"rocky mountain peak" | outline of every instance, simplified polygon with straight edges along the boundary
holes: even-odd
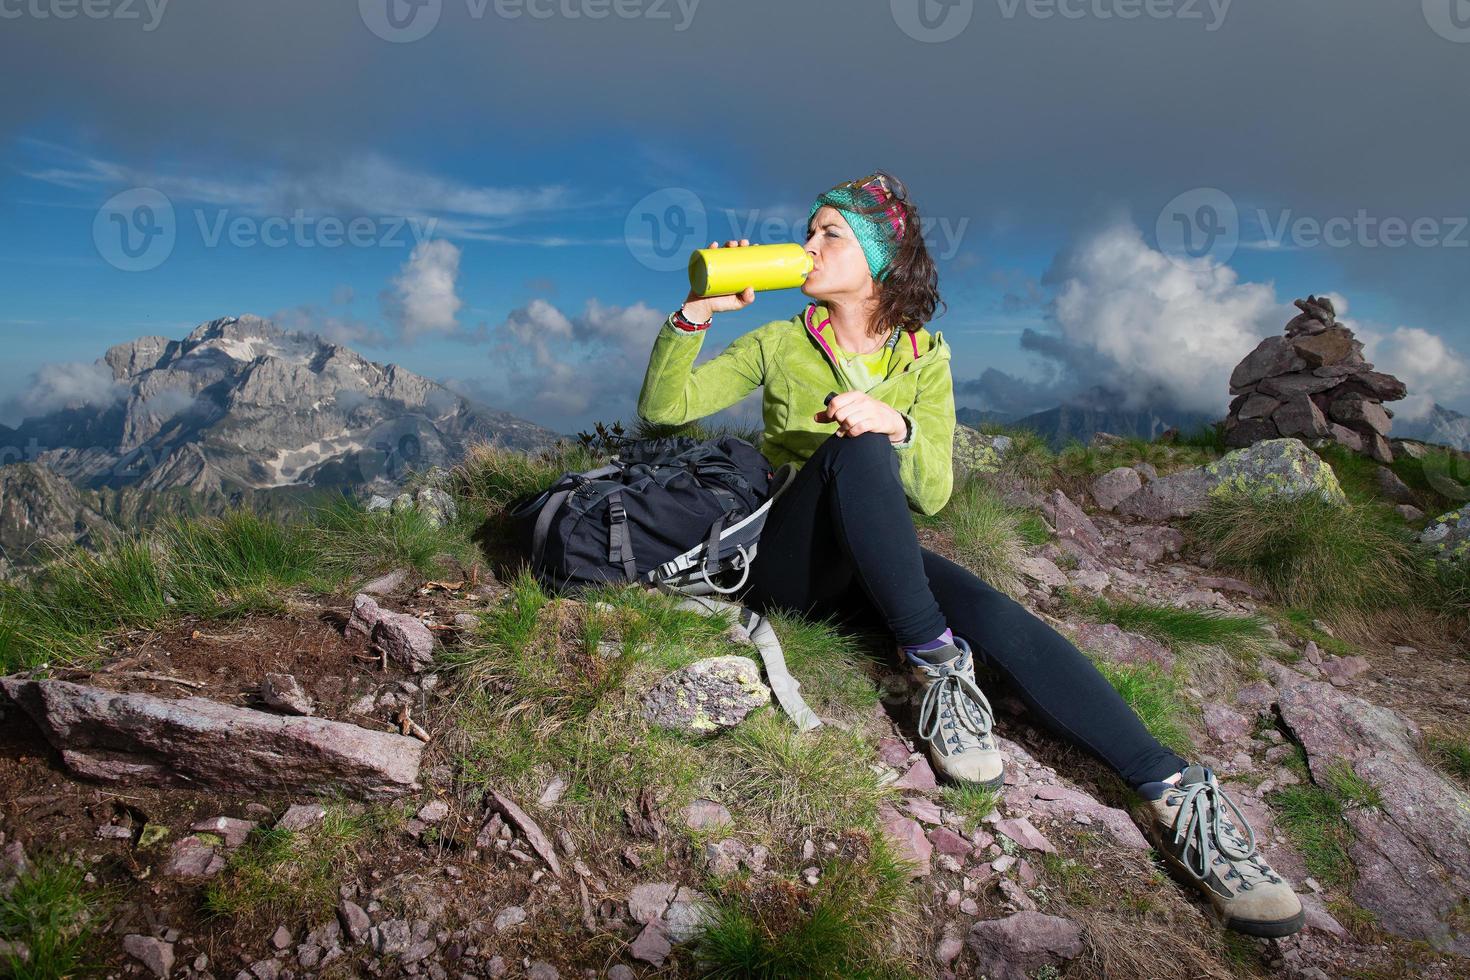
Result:
[[[474,441],[492,441],[527,450],[551,445],[558,435],[506,413],[482,408],[430,380],[395,365],[379,365],[344,347],[328,344],[315,335],[287,331],[259,316],[239,315],[203,322],[180,341],[152,335],[112,347],[102,358],[118,385],[119,401],[86,425],[66,424],[60,413],[29,419],[16,432],[21,445],[30,435],[43,450],[37,459],[84,487],[139,485],[146,489],[186,488],[202,492],[257,490],[290,486],[370,487],[378,480],[397,478],[407,469],[452,462]]]

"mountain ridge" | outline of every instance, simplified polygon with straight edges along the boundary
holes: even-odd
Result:
[[[300,486],[370,488],[394,484],[407,470],[453,463],[472,442],[494,442],[513,449],[533,450],[552,445],[560,435],[510,413],[489,409],[398,365],[374,363],[351,349],[308,334],[284,331],[269,320],[247,314],[202,322],[182,340],[148,335],[110,347],[96,364],[110,374],[119,398],[104,408],[76,406],[29,418],[3,433],[13,445],[39,447],[25,457],[86,489],[133,487],[147,490],[182,489],[206,493],[266,490]]]

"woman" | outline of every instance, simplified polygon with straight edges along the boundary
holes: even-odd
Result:
[[[1259,855],[1250,826],[1207,768],[1189,764],[1159,743],[1087,658],[1055,630],[968,570],[920,545],[909,511],[935,515],[951,497],[955,416],[949,346],[924,328],[938,304],[937,274],[920,233],[919,215],[900,182],[883,172],[838,185],[817,198],[809,214],[806,247],[815,264],[801,289],[815,301],[790,320],[776,320],[735,339],[715,359],[692,367],[714,313],[741,309],[754,301],[754,291],[707,297],[691,294],[660,328],[640,394],[638,412],[650,421],[678,425],[720,411],[763,385],[763,452],[775,468],[789,461],[800,469],[770,509],[743,601],[756,610],[793,609],[816,617],[887,627],[923,685],[917,728],[939,773],[950,780],[997,788],[1003,784],[1003,759],[992,732],[992,708],[975,681],[974,657],[1010,680],[1030,709],[1053,731],[1096,754],[1149,802],[1155,842],[1171,864],[1206,893],[1229,927],[1258,936],[1285,936],[1301,928],[1304,913],[1294,891]]]

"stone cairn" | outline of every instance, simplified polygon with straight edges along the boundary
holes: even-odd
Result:
[[[1286,324],[1284,336],[1267,337],[1234,368],[1230,380],[1231,401],[1225,423],[1225,444],[1238,449],[1269,439],[1297,436],[1305,441],[1330,440],[1386,464],[1394,458],[1387,438],[1393,413],[1381,403],[1406,397],[1406,386],[1394,376],[1376,371],[1361,355],[1362,344],[1347,327],[1336,321],[1335,309],[1329,298],[1312,296],[1294,301],[1301,313]]]

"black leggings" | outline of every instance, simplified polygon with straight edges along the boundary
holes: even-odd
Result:
[[[758,612],[784,609],[843,624],[886,628],[902,646],[935,640],[947,626],[969,642],[980,664],[999,672],[1012,682],[1023,700],[1050,728],[1104,760],[1132,787],[1166,778],[1184,767],[1185,761],[1161,745],[1087,657],[1051,627],[968,570],[920,545],[899,477],[897,453],[886,434],[866,433],[853,437],[830,436],[806,462],[769,512],[742,601]]]

